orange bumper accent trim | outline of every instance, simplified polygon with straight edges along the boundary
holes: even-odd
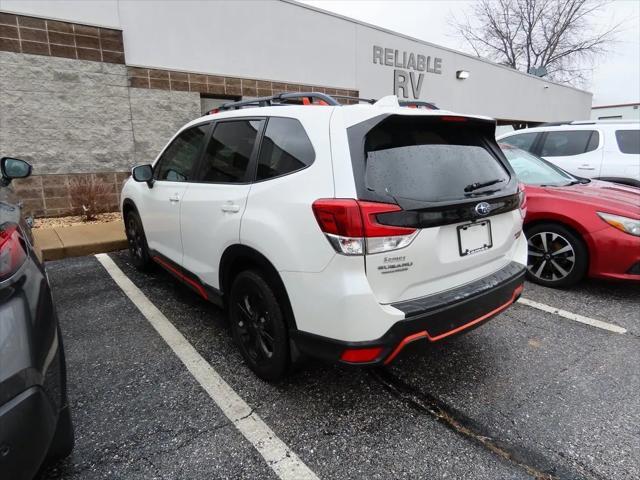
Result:
[[[389,356],[385,359],[384,364],[385,365],[389,364],[402,350],[406,345],[422,338],[426,338],[431,342],[435,342],[460,332],[497,314],[509,307],[523,291],[524,285],[520,285],[514,289],[511,297],[507,302],[491,311],[473,320],[454,329],[433,337],[425,330],[408,336],[401,341]]]

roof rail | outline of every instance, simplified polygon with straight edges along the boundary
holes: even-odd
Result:
[[[574,120],[554,122],[548,122],[538,125],[538,127],[560,126],[565,125],[597,125],[618,124],[633,123],[637,123],[640,121],[636,119],[600,119],[596,120]]]
[[[364,103],[373,104],[376,102],[376,99],[365,98],[349,96],[341,95],[332,95],[333,98],[339,99],[343,99],[353,101],[360,103]]]
[[[570,122],[575,125],[595,124],[599,124],[603,125],[612,124],[638,123],[640,120],[636,119],[622,119],[619,118],[615,119],[602,119],[586,120],[576,121]]]
[[[240,101],[226,103],[213,110],[222,111],[238,109],[246,107],[260,107],[280,105],[285,104],[289,101],[294,100],[301,100],[302,103],[306,102],[311,103],[316,100],[327,105],[334,106],[341,105],[335,99],[328,95],[318,92],[295,92],[291,93],[282,93],[270,96]]]
[[[293,104],[340,106],[341,104],[335,99],[340,99],[347,100],[352,102],[374,104],[378,100],[342,95],[329,95],[318,92],[288,92],[262,97],[226,103],[207,112],[207,114],[214,114],[222,111],[235,110],[243,108],[274,106],[280,106]],[[435,104],[429,102],[419,101],[399,101],[399,105],[414,108],[427,108],[433,110],[438,110]]]
[[[568,120],[570,121],[566,121],[548,122],[542,123],[536,126],[538,127],[555,126],[568,125],[572,123],[572,121]]]
[[[424,108],[432,110],[439,110],[439,109],[435,104],[431,102],[421,101],[416,100],[414,101],[410,101],[402,100],[398,102],[400,106],[404,106],[412,108]]]

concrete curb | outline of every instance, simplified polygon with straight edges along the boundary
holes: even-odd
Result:
[[[127,243],[124,226],[121,219],[113,222],[62,227],[33,229],[35,247],[39,254],[43,261],[63,259],[69,257],[89,255],[97,253],[104,253],[127,248]]]

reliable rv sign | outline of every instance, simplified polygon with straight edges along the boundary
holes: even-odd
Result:
[[[373,45],[373,64],[394,67],[394,92],[398,97],[409,98],[409,94],[415,99],[419,99],[423,83],[425,73],[442,74],[442,59],[438,57],[425,56],[411,52],[396,50]]]

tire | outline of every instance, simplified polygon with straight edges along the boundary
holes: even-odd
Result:
[[[67,403],[62,409],[59,414],[55,433],[47,455],[47,461],[62,459],[70,455],[73,450],[75,442],[75,435],[69,407]]]
[[[142,223],[138,214],[136,211],[129,211],[125,218],[125,227],[129,251],[132,262],[137,269],[141,271],[146,271],[150,269],[153,263],[149,251]]]
[[[75,436],[74,431],[67,394],[67,382],[66,359],[61,331],[59,324],[57,324],[57,332],[59,345],[60,367],[60,375],[62,382],[61,388],[62,392],[62,407],[59,413],[55,432],[47,454],[47,462],[64,458],[71,454],[75,443]]]
[[[585,277],[588,266],[588,250],[583,240],[573,231],[558,223],[541,223],[527,229],[525,233],[528,243],[527,277],[530,281],[545,286],[555,288],[566,288],[574,285]]]
[[[283,312],[283,307],[278,300],[273,289],[259,271],[247,270],[238,274],[233,281],[230,294],[229,308],[230,326],[233,338],[249,368],[259,377],[268,381],[276,381],[285,377],[289,370],[290,362],[289,340]]]

